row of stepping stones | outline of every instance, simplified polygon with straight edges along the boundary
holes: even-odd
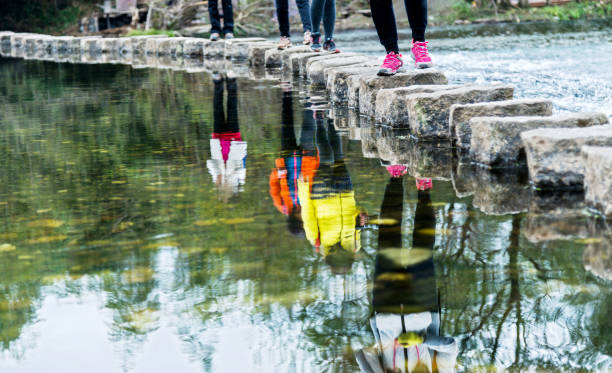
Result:
[[[390,77],[378,77],[375,72],[382,61],[371,56],[355,53],[330,54],[323,52],[314,52],[304,45],[279,51],[276,44],[262,38],[238,38],[230,40],[212,41],[199,38],[152,36],[117,38],[54,36],[25,33],[0,32],[0,52],[4,56],[92,63],[127,63],[171,67],[195,71],[235,69],[239,67],[266,68],[273,73],[262,76],[287,81],[304,78],[312,88],[325,89],[332,104],[347,107],[379,125],[408,130],[410,135],[420,141],[445,141],[456,146],[461,164],[476,164],[492,169],[528,168],[530,181],[540,190],[584,190],[587,203],[607,216],[612,216],[612,127],[604,113],[578,113],[553,115],[551,100],[533,99],[513,100],[514,86],[506,84],[450,84],[443,73],[434,69],[406,71]]]

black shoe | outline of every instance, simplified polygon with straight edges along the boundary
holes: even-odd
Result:
[[[323,50],[324,50],[330,53],[339,53],[340,51],[341,50],[337,49],[336,45],[333,39],[329,39],[325,41],[323,45]]]
[[[312,41],[310,46],[313,51],[316,52],[320,52],[321,50],[320,38],[320,34],[314,34],[314,32],[311,36],[311,39]]]

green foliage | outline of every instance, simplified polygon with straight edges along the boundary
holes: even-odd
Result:
[[[176,36],[174,31],[170,30],[148,29],[150,30],[133,30],[127,35],[128,37],[133,36],[137,36],[156,35],[165,35],[169,37],[173,37]]]
[[[77,25],[80,17],[89,12],[96,2],[93,0],[81,0],[77,1],[67,0],[50,1],[42,0],[26,0],[20,1],[0,0],[0,24],[2,29],[17,31],[21,31],[47,33],[57,32]]]
[[[452,17],[455,19],[460,19],[469,20],[475,18],[475,13],[474,8],[471,3],[464,0],[461,0],[454,3],[451,8],[452,10]]]

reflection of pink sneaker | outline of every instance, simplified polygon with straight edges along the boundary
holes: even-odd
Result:
[[[432,67],[433,65],[432,61],[428,53],[427,42],[419,42],[413,40],[412,45],[411,51],[411,55],[415,62],[415,67],[418,69],[423,69]]]
[[[407,173],[407,167],[402,165],[391,165],[386,167],[387,170],[391,177],[395,178],[399,178]]]
[[[424,191],[432,188],[433,186],[432,179],[428,179],[430,178],[426,179],[416,179],[416,186],[418,190]]]
[[[378,72],[378,76],[388,76],[395,75],[400,69],[403,65],[402,55],[394,52],[390,52],[385,58],[381,67]]]

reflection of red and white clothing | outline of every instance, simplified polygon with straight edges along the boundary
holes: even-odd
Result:
[[[220,179],[222,187],[231,188],[233,194],[243,190],[246,179],[247,142],[243,141],[240,132],[231,132],[229,133],[213,133],[212,138],[210,141],[211,157],[207,162],[207,168],[215,183]]]

